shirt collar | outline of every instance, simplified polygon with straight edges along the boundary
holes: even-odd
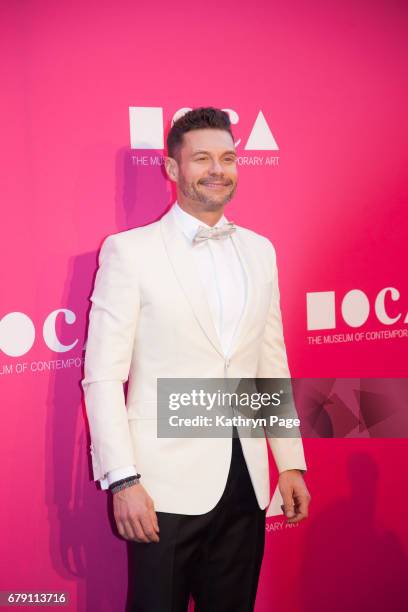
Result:
[[[192,241],[200,225],[206,227],[212,227],[201,221],[181,208],[176,199],[172,209],[173,213],[175,217],[176,221],[180,228],[187,237]],[[219,220],[215,225],[217,227],[224,224],[228,222],[224,214]]]

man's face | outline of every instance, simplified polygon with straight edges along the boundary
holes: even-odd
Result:
[[[177,166],[176,170],[177,176],[176,180],[178,189],[190,205],[208,211],[213,211],[222,208],[233,196],[236,190],[238,177],[237,170],[237,157],[233,140],[230,134],[225,130],[209,128],[205,129],[193,130],[184,134],[182,145],[178,151]]]

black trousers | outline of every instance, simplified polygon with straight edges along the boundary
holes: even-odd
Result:
[[[245,461],[239,439],[234,437],[231,463],[226,487],[220,500],[212,511],[199,515],[187,515],[157,512],[160,543],[147,543],[129,542],[133,571],[130,585],[131,601],[130,612],[187,612],[190,593],[195,601],[195,612],[251,612],[254,608],[259,576],[264,550],[266,509],[261,510],[258,505]]]

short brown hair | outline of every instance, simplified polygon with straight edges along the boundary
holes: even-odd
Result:
[[[233,140],[234,138],[231,129],[231,123],[227,112],[217,108],[211,107],[198,107],[187,112],[175,121],[169,131],[167,138],[167,151],[169,157],[176,158],[179,150],[182,145],[184,133],[198,129],[221,129],[230,133]]]

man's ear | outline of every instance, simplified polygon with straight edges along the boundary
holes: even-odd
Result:
[[[164,163],[167,175],[169,179],[175,182],[177,182],[178,178],[178,166],[177,161],[173,158],[166,156],[165,155],[164,162]]]

